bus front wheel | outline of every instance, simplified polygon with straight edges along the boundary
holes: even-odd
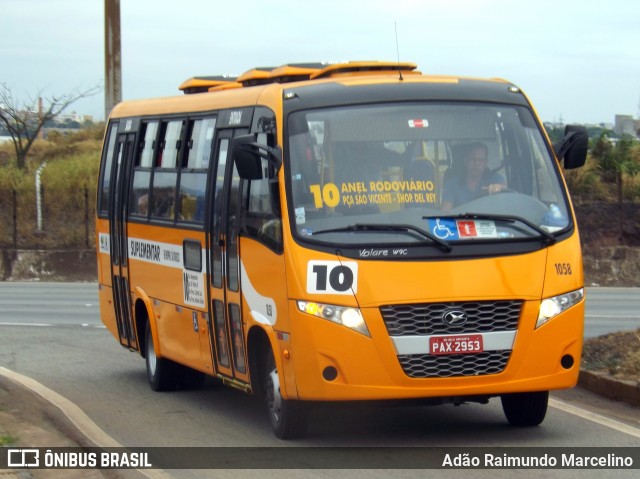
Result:
[[[308,422],[308,411],[305,403],[300,401],[284,399],[281,394],[280,383],[278,373],[273,355],[269,349],[267,354],[266,363],[266,367],[264,371],[263,384],[268,414],[272,428],[276,436],[281,439],[291,439],[303,435],[307,428]]]
[[[145,338],[146,350],[145,356],[147,376],[151,389],[155,391],[165,391],[176,388],[176,364],[169,360],[164,358],[158,358],[156,354],[153,342],[153,338],[149,322],[147,322]]]
[[[504,413],[509,423],[514,426],[521,427],[529,427],[536,426],[542,423],[546,415],[549,394],[548,390],[539,392],[506,394],[501,396],[501,400]]]

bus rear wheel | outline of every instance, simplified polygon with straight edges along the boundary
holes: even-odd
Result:
[[[276,436],[281,439],[291,439],[302,436],[306,431],[308,423],[308,411],[305,403],[300,401],[284,399],[281,394],[280,383],[278,373],[272,352],[268,350],[263,377],[263,385],[267,409],[268,414],[272,428]]]
[[[152,334],[149,322],[146,325],[145,344],[146,346],[145,357],[147,376],[151,389],[155,391],[165,391],[175,389],[177,384],[177,371],[176,364],[169,360],[164,358],[158,358],[155,351]]]
[[[509,423],[514,426],[521,427],[529,427],[536,426],[542,423],[546,415],[549,394],[548,390],[539,392],[506,394],[501,396],[501,400],[504,413]]]

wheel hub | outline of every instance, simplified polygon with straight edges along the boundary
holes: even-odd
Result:
[[[267,399],[269,410],[273,419],[276,423],[280,421],[281,416],[282,398],[280,391],[279,380],[277,372],[274,368],[269,374],[267,378]]]

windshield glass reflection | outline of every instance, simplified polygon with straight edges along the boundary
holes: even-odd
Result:
[[[436,241],[505,240],[514,238],[549,237],[570,225],[566,202],[556,169],[530,112],[524,108],[506,105],[425,103],[325,109],[293,113],[289,119],[288,172],[292,195],[290,205],[295,233],[306,239],[321,242],[350,244],[430,242],[438,246]]]

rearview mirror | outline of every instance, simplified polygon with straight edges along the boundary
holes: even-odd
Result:
[[[282,162],[281,150],[277,147],[271,147],[257,142],[258,134],[248,134],[234,137],[231,144],[231,153],[236,165],[239,176],[243,179],[252,180],[258,180],[263,178],[262,158],[266,159],[276,174]]]
[[[565,169],[572,169],[582,167],[585,163],[587,157],[588,141],[588,133],[586,127],[579,125],[566,125],[565,130],[565,137],[554,145],[554,150],[559,161],[564,160],[564,165]]]

